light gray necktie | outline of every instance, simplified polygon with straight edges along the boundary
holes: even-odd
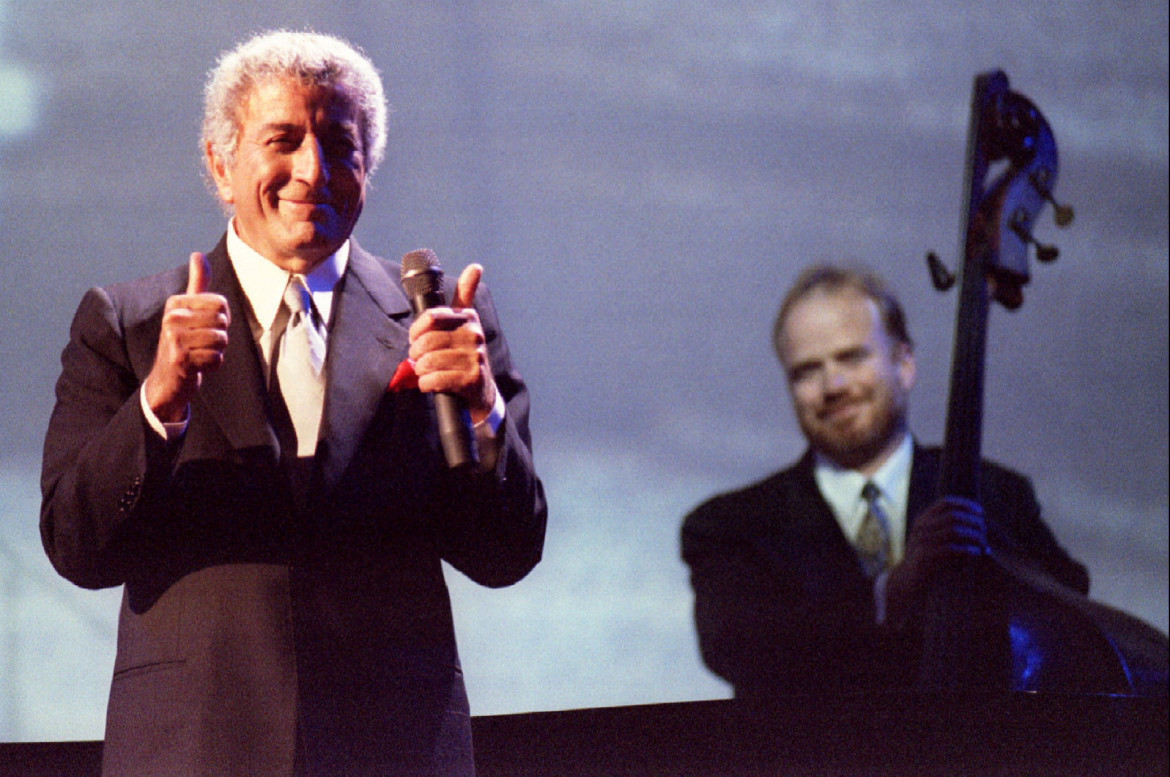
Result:
[[[890,532],[887,518],[878,503],[880,496],[880,490],[873,482],[866,482],[861,494],[866,504],[866,512],[856,537],[856,550],[863,567],[870,578],[875,578],[889,566],[891,554]]]
[[[325,341],[320,318],[312,304],[311,296],[300,278],[291,275],[283,296],[283,302],[288,312],[288,320],[276,351],[275,372],[281,393],[296,433],[298,457],[309,457],[314,455],[317,444],[323,405],[325,382],[324,370],[325,354]]]

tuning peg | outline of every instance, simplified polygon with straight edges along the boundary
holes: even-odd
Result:
[[[1059,255],[1059,249],[1053,245],[1038,243],[1027,229],[1027,213],[1021,210],[1015,213],[1010,225],[1012,229],[1021,240],[1035,247],[1037,259],[1042,262],[1047,263],[1055,261]]]
[[[932,251],[927,254],[926,259],[931,278],[932,284],[938,291],[947,291],[955,284],[956,278],[943,263],[935,252]]]
[[[1056,246],[1047,244],[1042,244],[1033,240],[1032,243],[1035,246],[1037,259],[1042,262],[1046,263],[1050,263],[1056,260],[1059,256],[1059,250]]]
[[[1054,207],[1054,219],[1057,226],[1063,228],[1071,225],[1075,217],[1075,211],[1071,206],[1060,203],[1056,200],[1048,183],[1049,179],[1048,171],[1042,169],[1031,177],[1031,183],[1042,197]]]
[[[1075,217],[1074,209],[1070,206],[1059,203],[1049,194],[1045,197],[1053,205],[1055,222],[1058,227],[1067,227],[1072,223]]]
[[[1027,243],[1035,247],[1036,254],[1036,258],[1043,263],[1050,263],[1056,260],[1059,256],[1059,251],[1058,247],[1048,244],[1043,244],[1037,241],[1029,234],[1021,230],[1016,230],[1017,234]]]

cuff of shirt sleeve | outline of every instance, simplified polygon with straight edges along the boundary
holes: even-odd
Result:
[[[504,419],[506,408],[506,404],[498,389],[495,393],[495,400],[492,408],[487,417],[482,421],[474,426],[477,438],[486,433],[491,437],[495,437]]]
[[[479,455],[479,460],[476,470],[481,473],[493,470],[498,459],[499,445],[497,434],[504,420],[506,405],[500,393],[497,389],[495,400],[491,411],[485,419],[474,425],[473,430]]]
[[[150,407],[147,401],[145,391],[145,384],[139,390],[140,403],[144,416],[149,426],[163,439],[168,442],[179,438],[186,430],[189,418],[179,422],[163,423]]]

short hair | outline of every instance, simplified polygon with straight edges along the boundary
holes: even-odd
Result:
[[[831,293],[852,290],[874,301],[877,306],[884,329],[895,342],[901,343],[912,349],[913,342],[909,334],[903,309],[896,296],[882,277],[864,267],[849,267],[831,264],[817,264],[804,269],[784,297],[773,325],[772,340],[777,357],[782,360],[780,340],[785,322],[793,307],[799,302],[815,292],[820,291]]]
[[[372,174],[383,159],[386,143],[387,108],[381,79],[372,62],[357,48],[344,40],[325,34],[279,30],[259,34],[221,55],[215,67],[208,75],[204,91],[204,114],[200,141],[202,150],[209,147],[229,164],[234,164],[240,129],[240,107],[257,85],[273,78],[291,78],[331,88],[348,99],[357,110],[363,157],[367,176]]]

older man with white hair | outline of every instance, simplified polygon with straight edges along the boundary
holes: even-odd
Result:
[[[366,253],[351,237],[385,144],[386,105],[379,76],[367,58],[343,40],[311,33],[263,33],[223,56],[207,82],[202,144],[210,183],[231,216],[226,233],[210,254],[193,253],[185,266],[144,279],[88,291],[74,318],[45,445],[41,529],[46,552],[59,573],[84,588],[124,586],[103,761],[104,775],[472,775],[469,714],[441,560],[489,587],[508,585],[525,576],[541,557],[547,506],[531,458],[525,385],[514,368],[477,264],[468,267],[440,306],[414,312],[398,266]],[[479,456],[471,465],[450,466],[442,455],[431,394],[456,396]]]

